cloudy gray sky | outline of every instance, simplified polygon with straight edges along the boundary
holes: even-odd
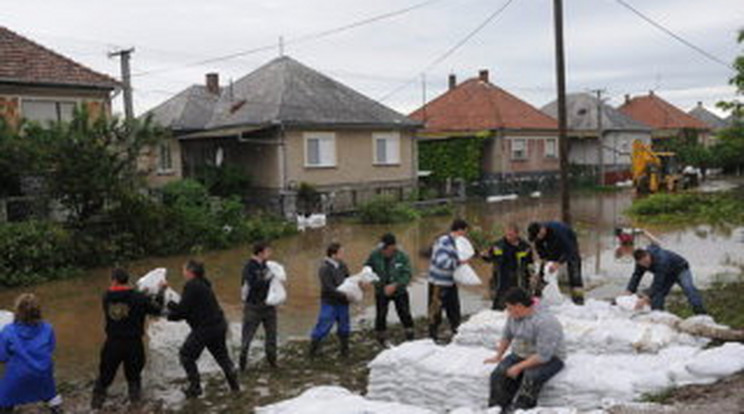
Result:
[[[335,0],[126,0],[25,0],[3,2],[0,24],[104,73],[119,77],[118,62],[105,56],[113,48],[134,46],[133,65],[136,112],[141,113],[193,83],[202,83],[205,72],[219,71],[223,85],[244,75],[278,55],[278,48],[194,67],[194,62],[278,43],[280,35],[288,41],[285,53],[378,100],[412,79],[417,79],[384,102],[406,114],[422,103],[421,71],[478,25],[490,13],[502,6],[507,0],[437,0],[413,11],[324,38],[293,45],[291,39],[424,2],[420,0],[387,0],[365,1]],[[735,92],[727,83],[731,70],[706,58],[648,24],[613,0],[565,0],[566,48],[569,92],[605,88],[612,104],[619,104],[626,93],[641,94],[651,89],[686,110],[700,100],[712,107],[717,100],[733,98]],[[455,73],[459,80],[474,76],[480,68],[489,68],[493,82],[538,107],[554,99],[554,77],[552,7],[551,0],[515,0],[502,14],[450,57],[426,73],[428,98],[434,97],[445,89],[447,73]],[[744,27],[744,0],[625,0],[639,10],[706,51],[729,63],[742,49],[735,43],[736,31]],[[115,111],[122,110],[119,100]]]

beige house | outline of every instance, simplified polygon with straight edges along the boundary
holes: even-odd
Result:
[[[302,183],[311,184],[324,194],[326,212],[341,212],[353,209],[360,203],[382,193],[402,198],[414,188],[416,181],[416,160],[415,143],[412,137],[418,123],[288,57],[279,57],[229,86],[220,88],[216,74],[207,75],[207,86],[193,86],[150,111],[156,121],[170,128],[178,144],[160,152],[170,156],[173,176],[196,177],[204,167],[235,166],[250,175],[251,188],[245,190],[250,204],[270,204],[287,214],[294,214],[296,191]],[[175,160],[180,149],[180,161]]]

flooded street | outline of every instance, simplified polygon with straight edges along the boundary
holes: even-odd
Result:
[[[435,237],[446,230],[450,221],[450,217],[427,217],[416,222],[389,226],[358,225],[345,220],[334,220],[324,229],[310,231],[276,241],[274,245],[274,259],[287,266],[289,301],[280,309],[279,326],[281,339],[307,335],[315,320],[318,307],[319,287],[316,271],[326,245],[332,241],[339,241],[346,247],[346,260],[353,272],[358,271],[381,234],[388,231],[395,233],[402,248],[410,254],[415,268],[416,279],[410,288],[413,312],[419,316],[425,314],[426,288],[424,273],[429,263],[418,252],[427,248]],[[58,343],[56,355],[58,375],[63,379],[86,380],[95,377],[99,349],[103,339],[103,322],[100,300],[101,295],[108,285],[108,269],[99,269],[73,280],[52,282],[26,289],[7,289],[0,292],[0,309],[10,309],[15,296],[26,290],[34,291],[42,297],[45,316],[55,327]],[[607,298],[620,292],[633,269],[631,262],[615,259],[614,252],[616,245],[613,231],[614,227],[632,225],[621,214],[632,202],[632,193],[628,190],[616,193],[574,195],[572,209],[582,251],[585,281],[596,288],[589,295]],[[744,261],[744,229],[700,227],[652,230],[660,236],[666,246],[688,258],[698,284],[703,286],[716,275],[739,273]],[[539,199],[522,199],[493,204],[475,203],[457,206],[458,214],[468,220],[474,228],[490,229],[509,222],[516,222],[525,227],[529,221],[558,219],[560,202],[551,196]],[[205,253],[201,257],[207,264],[208,277],[213,281],[217,294],[230,321],[234,323],[240,322],[241,304],[239,297],[240,274],[243,264],[250,256],[248,246],[228,250]],[[188,256],[144,259],[129,266],[134,274],[140,275],[155,267],[168,267],[170,282],[177,291],[182,286],[180,267]],[[490,266],[477,260],[474,267],[485,284],[481,287],[461,290],[461,300],[466,313],[488,306],[487,282],[490,277]],[[371,295],[367,295],[364,303],[354,307],[357,323],[367,323],[374,314]],[[391,308],[390,319],[397,321],[397,317]]]

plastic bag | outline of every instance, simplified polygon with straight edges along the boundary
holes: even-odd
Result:
[[[286,301],[287,295],[286,290],[282,282],[277,276],[271,279],[269,287],[269,291],[266,300],[266,304],[270,306],[277,306],[282,304]]]
[[[636,311],[636,307],[639,300],[639,297],[633,294],[634,295],[625,295],[619,296],[615,298],[615,302],[619,308],[624,310],[633,312]],[[649,310],[649,305],[644,305],[643,310]]]
[[[278,279],[282,282],[286,282],[287,278],[286,272],[284,266],[274,261],[266,261],[266,265],[269,271],[273,276],[273,277]]]
[[[360,280],[368,283],[372,283],[379,282],[380,280],[379,276],[374,272],[370,266],[364,266],[361,271],[358,275],[360,276]]]
[[[564,298],[560,291],[558,284],[558,267],[554,272],[549,272],[548,269],[552,266],[554,262],[547,262],[545,265],[546,272],[544,277],[547,284],[542,292],[542,299],[541,303],[543,303],[547,306],[555,305],[559,305],[564,302]]]
[[[472,267],[468,264],[464,264],[457,267],[455,271],[453,276],[456,283],[460,285],[468,286],[472,286],[481,285],[482,282]]]
[[[455,239],[455,243],[459,258],[462,262],[470,259],[475,255],[475,251],[471,243],[467,238],[463,236],[464,237],[458,237]]]
[[[166,281],[167,275],[167,268],[156,268],[152,270],[140,278],[136,281],[137,289],[149,295],[157,295],[160,289],[161,284]]]
[[[363,298],[363,291],[359,284],[362,279],[362,275],[355,275],[345,279],[343,283],[337,287],[337,291],[338,291],[346,295],[347,299],[351,302],[361,302]]]

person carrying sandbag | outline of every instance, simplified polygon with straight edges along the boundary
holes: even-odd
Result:
[[[100,354],[99,375],[95,382],[91,403],[92,410],[101,409],[106,398],[108,388],[112,383],[116,375],[119,366],[123,364],[128,387],[128,394],[130,403],[138,403],[141,398],[141,374],[146,362],[143,340],[145,321],[148,315],[157,316],[161,315],[163,309],[165,285],[160,286],[158,294],[151,298],[139,291],[129,286],[129,273],[123,269],[117,268],[111,271],[111,285],[102,298],[105,321],[105,328],[106,338]]]
[[[576,234],[572,228],[565,223],[554,221],[547,222],[534,222],[529,225],[528,230],[529,240],[534,243],[535,249],[541,260],[551,262],[550,269],[546,269],[548,273],[556,272],[560,266],[566,265],[567,269],[571,298],[576,305],[584,305],[585,295],[582,274],[582,268],[578,242]]]
[[[242,330],[241,349],[239,359],[240,372],[246,371],[250,345],[259,326],[263,325],[265,336],[265,349],[266,359],[270,366],[275,368],[277,364],[277,313],[276,306],[272,306],[266,303],[269,293],[272,279],[274,276],[266,264],[272,253],[272,248],[266,243],[260,242],[253,245],[253,256],[245,265],[242,272],[242,286],[245,294]]]
[[[505,306],[503,301],[505,293],[513,287],[521,287],[532,292],[531,285],[532,275],[534,271],[533,251],[529,243],[520,237],[519,226],[513,223],[505,226],[503,237],[495,242],[489,249],[481,254],[481,258],[493,265],[493,270],[491,282],[491,290],[493,298],[492,310],[504,310]]]
[[[457,285],[455,284],[454,273],[459,266],[468,262],[460,259],[456,245],[456,238],[466,236],[469,227],[467,222],[461,219],[455,219],[450,228],[450,232],[437,238],[432,249],[428,279],[428,303],[429,337],[437,342],[439,327],[442,321],[442,311],[445,311],[449,322],[452,335],[456,334],[461,321],[461,310]]]
[[[224,373],[230,388],[233,392],[238,392],[240,388],[236,371],[227,349],[226,340],[228,326],[224,314],[212,289],[211,283],[206,277],[203,263],[190,259],[183,267],[183,275],[186,280],[179,303],[169,302],[167,306],[169,311],[168,319],[172,321],[186,320],[191,329],[179,352],[180,361],[186,373],[189,384],[184,393],[187,398],[196,398],[202,394],[200,376],[196,362],[205,348],[210,352]]]
[[[390,301],[394,303],[397,314],[404,329],[406,340],[412,340],[414,336],[414,324],[410,309],[410,300],[407,287],[411,279],[411,267],[408,255],[398,248],[395,236],[390,233],[382,235],[379,245],[373,250],[365,263],[379,277],[379,281],[374,283],[375,291],[375,307],[376,311],[375,324],[375,330],[378,341],[382,346],[387,346],[387,317]]]
[[[347,358],[349,353],[350,320],[349,307],[349,301],[344,293],[338,291],[337,289],[349,275],[349,270],[346,264],[342,259],[343,255],[343,247],[338,243],[334,242],[329,245],[326,251],[326,256],[319,267],[318,274],[321,286],[321,305],[318,320],[311,334],[311,342],[309,352],[309,358],[317,357],[322,339],[329,334],[334,324],[337,324],[337,333],[340,345],[340,354],[342,358]]]

